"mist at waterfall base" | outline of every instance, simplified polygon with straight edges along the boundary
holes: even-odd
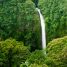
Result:
[[[42,14],[41,13],[40,9],[38,8],[35,9],[38,11],[40,18],[41,25],[42,37],[42,49],[46,49],[46,36],[45,25],[45,21]]]

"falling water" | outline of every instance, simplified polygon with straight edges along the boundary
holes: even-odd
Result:
[[[40,9],[38,8],[35,9],[38,11],[40,18],[41,23],[42,35],[42,48],[45,49],[46,49],[46,38],[45,25],[45,21],[42,14],[41,13]]]

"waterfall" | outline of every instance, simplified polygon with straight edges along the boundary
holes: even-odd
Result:
[[[46,36],[45,25],[45,21],[42,14],[41,13],[40,9],[38,8],[35,9],[38,11],[40,18],[41,25],[42,35],[42,48],[45,49],[46,49]]]

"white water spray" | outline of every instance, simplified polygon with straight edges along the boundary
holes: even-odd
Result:
[[[38,11],[40,18],[41,24],[42,36],[42,48],[45,49],[46,49],[46,34],[45,25],[45,21],[42,14],[41,13],[40,9],[36,8],[37,12]]]

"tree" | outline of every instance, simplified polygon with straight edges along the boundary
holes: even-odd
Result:
[[[45,61],[48,66],[51,67],[67,67],[67,52],[66,54],[67,48],[67,36],[64,37],[60,38],[59,38],[52,40],[49,44],[48,42],[47,51],[47,55],[48,57],[46,61]]]
[[[41,50],[38,50],[34,51],[32,54],[31,52],[31,56],[25,61],[29,64],[27,65],[35,64],[42,65],[46,63],[44,62],[46,57],[47,56],[43,53],[45,52]]]
[[[10,37],[11,37],[19,41],[23,41],[25,46],[26,44],[28,47],[28,45],[32,47],[33,49],[31,51],[35,50],[35,48],[40,49],[41,48],[40,44],[41,46],[41,38],[40,33],[41,35],[40,31],[40,27],[39,18],[37,11],[35,10],[35,6],[33,2],[30,0],[7,0],[9,1],[5,1],[1,4],[0,2],[0,37],[4,40]]]
[[[67,7],[66,9],[67,5],[67,1],[65,0],[40,0],[39,2],[39,6],[41,10],[43,15],[46,22],[46,31],[47,39],[47,43],[53,39],[67,35]]]
[[[0,41],[0,67],[16,67],[20,65],[22,63],[20,62],[25,62],[25,61],[30,53],[27,47],[25,46],[24,46],[23,42],[19,42],[14,39],[8,39],[4,41]]]

